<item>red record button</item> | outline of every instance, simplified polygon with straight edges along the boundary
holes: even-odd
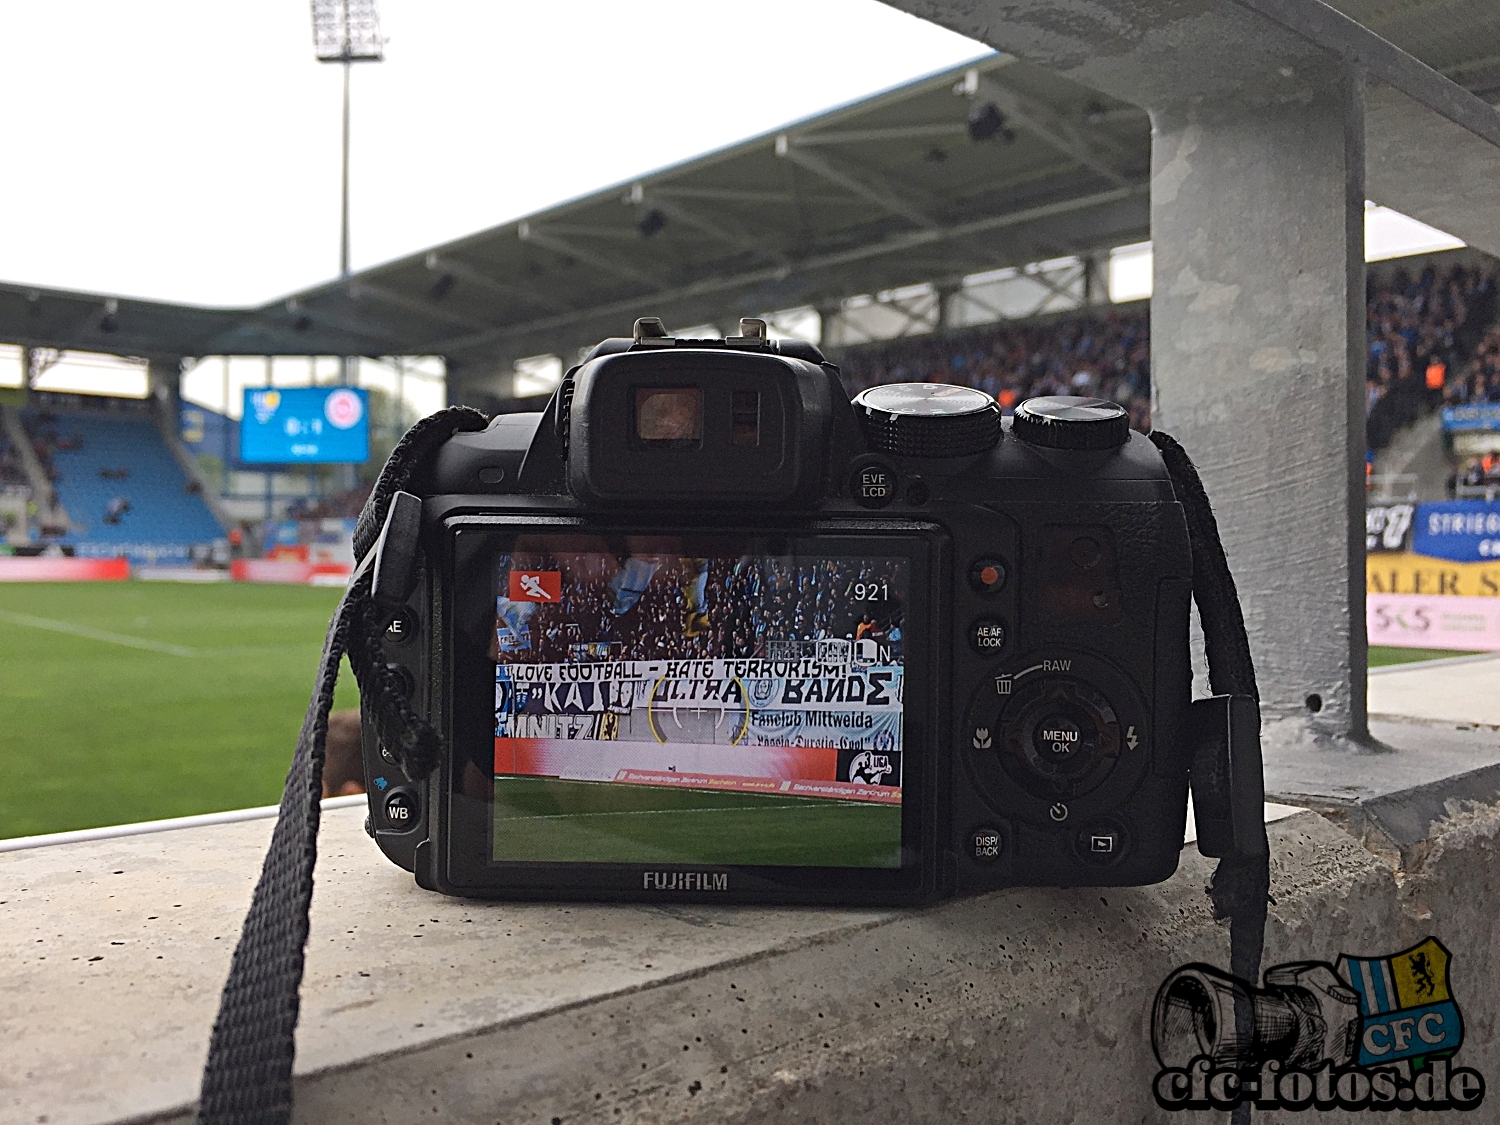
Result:
[[[975,591],[982,594],[994,594],[1004,587],[1007,577],[1007,570],[1003,561],[995,557],[987,556],[976,559],[969,570],[969,581]]]

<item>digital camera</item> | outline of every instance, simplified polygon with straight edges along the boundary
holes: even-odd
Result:
[[[483,431],[451,436],[419,483],[421,560],[385,599],[384,656],[447,748],[430,778],[406,778],[365,721],[364,756],[372,836],[423,887],[465,897],[903,903],[1011,885],[1142,885],[1170,876],[1183,843],[1191,761],[1205,736],[1193,716],[1188,630],[1193,568],[1186,520],[1160,453],[1116,404],[1091,398],[1031,398],[1007,418],[985,392],[925,382],[872,387],[850,400],[835,368],[809,343],[770,340],[760,320],[721,340],[674,339],[648,318],[627,338],[605,340],[565,377],[543,412],[500,415]]]

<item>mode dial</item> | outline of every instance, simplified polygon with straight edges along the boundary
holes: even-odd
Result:
[[[899,456],[956,458],[982,453],[994,447],[999,439],[1001,414],[993,397],[973,388],[931,383],[897,383],[867,388],[852,400],[862,420],[867,439],[878,450]]]
[[[1052,396],[1027,399],[1015,408],[1012,434],[1029,444],[1041,447],[1068,450],[1107,450],[1123,445],[1129,440],[1129,415],[1123,407],[1108,400],[1070,396]]]

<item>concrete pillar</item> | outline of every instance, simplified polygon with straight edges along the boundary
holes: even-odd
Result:
[[[170,418],[174,427],[178,426],[177,418],[180,405],[180,392],[182,361],[179,357],[160,357],[148,359],[147,380],[148,393],[166,417]]]
[[[1296,104],[1206,102],[1154,110],[1151,203],[1155,287],[1151,313],[1154,424],[1181,440],[1203,473],[1245,609],[1265,715],[1267,747],[1367,741],[1363,515],[1364,408],[1363,93],[1359,80],[1330,74],[1312,98]]]

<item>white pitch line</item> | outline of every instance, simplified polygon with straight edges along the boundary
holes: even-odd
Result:
[[[0,611],[0,620],[20,625],[77,636],[92,640],[181,657],[194,657],[198,655],[197,649],[109,632],[67,622],[4,611]]]
[[[746,806],[662,809],[622,810],[557,814],[498,818],[507,821],[527,821],[535,819],[574,819],[584,817],[599,817],[693,813],[740,811],[766,811],[770,809],[779,809],[811,807],[800,802],[793,804],[786,804],[754,808]]]

